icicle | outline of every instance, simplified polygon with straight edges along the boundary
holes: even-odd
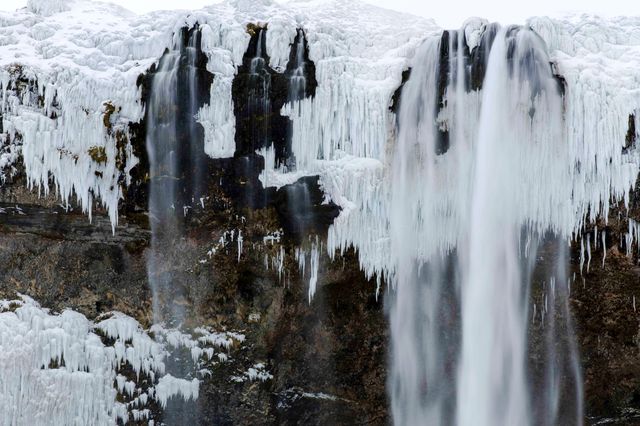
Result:
[[[606,242],[606,230],[603,230],[601,233],[602,244],[603,252],[602,264],[602,268],[604,268],[607,251]]]
[[[585,252],[584,239],[584,235],[582,235],[580,239],[580,272],[582,276],[582,274],[585,261]]]
[[[591,243],[590,234],[587,234],[587,242],[586,246],[587,254],[587,273],[589,273],[591,258]]]
[[[311,273],[309,281],[309,289],[308,294],[309,302],[310,304],[314,295],[315,295],[318,277],[319,263],[319,257],[320,251],[318,245],[318,237],[316,237],[316,241],[312,244],[310,256],[310,267]]]

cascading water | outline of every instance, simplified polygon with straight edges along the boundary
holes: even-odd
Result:
[[[306,234],[313,218],[313,213],[311,207],[311,199],[310,190],[307,181],[303,179],[291,185],[286,187],[287,200],[287,204],[291,206],[291,215],[295,234],[302,236]],[[298,28],[291,57],[293,60],[289,66],[290,70],[288,74],[289,81],[288,94],[288,101],[293,104],[300,101],[306,97],[307,85],[307,76],[305,56],[305,39],[303,30]],[[295,158],[288,158],[286,167],[291,168],[295,168]]]
[[[265,29],[260,29],[257,41],[255,57],[251,59],[249,72],[250,76],[250,83],[251,92],[249,98],[249,105],[248,110],[250,115],[254,117],[260,118],[259,122],[254,123],[253,130],[253,141],[259,141],[262,146],[266,146],[269,141],[271,105],[270,93],[271,87],[271,76],[267,69],[267,63],[263,51],[266,44],[265,33]]]
[[[536,254],[531,242],[548,231],[556,232],[565,244],[574,228],[562,222],[560,213],[572,195],[552,183],[572,178],[563,121],[563,100],[542,40],[532,31],[516,27],[500,29],[488,27],[474,52],[469,53],[464,32],[449,32],[440,39],[428,39],[417,55],[417,63],[403,91],[399,115],[399,135],[392,167],[391,245],[396,267],[391,275],[395,286],[391,308],[391,378],[392,411],[396,424],[523,425],[549,421],[549,412],[539,419],[527,369],[527,331],[529,284]],[[571,391],[580,399],[579,368],[568,368],[562,374],[574,377]],[[558,395],[557,374],[545,384],[544,397]],[[575,345],[567,345],[572,360],[576,360]],[[578,408],[573,421],[580,423],[582,414]],[[473,56],[482,48],[488,56]]]
[[[148,274],[153,297],[154,322],[168,322],[180,325],[186,318],[180,301],[186,297],[185,290],[173,285],[174,280],[171,257],[178,253],[184,231],[185,218],[191,209],[201,205],[200,198],[204,190],[204,173],[205,163],[202,142],[202,129],[195,119],[203,100],[200,94],[210,81],[204,81],[199,70],[200,54],[198,48],[201,32],[197,29],[187,30],[186,28],[176,34],[173,49],[165,51],[151,80],[146,116],[147,128],[146,143],[150,166],[149,207],[152,236],[151,254],[148,259]]]
[[[149,198],[149,213],[151,229],[151,249],[147,259],[148,278],[152,294],[154,324],[187,329],[190,318],[184,308],[189,297],[189,289],[184,286],[184,279],[178,275],[182,247],[186,244],[185,231],[188,217],[193,209],[204,207],[202,195],[206,189],[205,160],[202,127],[197,121],[198,111],[205,101],[213,77],[204,70],[204,58],[200,46],[201,35],[199,27],[190,29],[184,28],[175,35],[172,49],[165,51],[150,81],[146,113],[147,134],[146,143],[150,169]],[[166,361],[167,371],[174,376],[192,380],[194,375],[193,361],[188,353],[175,348]],[[173,398],[164,412],[164,420],[169,424],[178,424],[193,415],[193,409],[187,407],[185,401]]]
[[[160,322],[166,318],[160,308],[161,299],[171,288],[172,279],[170,272],[164,270],[163,259],[160,255],[161,246],[165,243],[179,238],[179,220],[176,209],[176,203],[178,199],[178,183],[179,177],[177,151],[177,118],[173,109],[177,102],[177,74],[181,53],[178,49],[164,55],[160,61],[157,71],[152,80],[152,90],[147,109],[148,124],[147,135],[147,149],[150,164],[149,207],[152,236],[152,252],[148,259],[148,275],[152,293],[154,322]]]
[[[306,97],[307,85],[307,77],[305,55],[305,40],[304,31],[298,28],[296,38],[294,42],[295,46],[295,53],[293,65],[293,69],[289,77],[289,102],[299,101]]]

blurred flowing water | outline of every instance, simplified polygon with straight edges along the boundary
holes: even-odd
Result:
[[[572,334],[567,294],[566,253],[569,234],[558,226],[555,200],[566,196],[552,182],[568,178],[562,94],[542,40],[532,31],[518,27],[501,28],[494,26],[486,29],[478,47],[486,52],[486,56],[470,56],[463,32],[450,31],[446,37],[427,39],[419,51],[410,78],[403,89],[399,114],[399,133],[393,159],[391,233],[395,269],[392,274],[393,291],[390,298],[391,342],[391,368],[389,381],[393,419],[399,425],[429,424],[500,425],[558,424],[562,391],[573,395],[571,416],[562,415],[562,423],[582,424],[582,390],[577,346],[566,338]],[[547,316],[545,372],[528,371],[529,342],[527,338],[532,273],[536,267],[537,245],[549,235],[559,241],[554,272],[547,278],[555,283],[549,304],[563,312],[549,311]],[[544,376],[542,389],[532,390],[533,374]],[[561,355],[555,350],[559,341],[567,342]],[[485,71],[478,82],[478,70]],[[553,324],[560,317],[562,325]]]

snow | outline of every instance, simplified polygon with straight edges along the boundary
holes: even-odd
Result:
[[[252,382],[255,381],[265,382],[265,381],[273,379],[273,375],[267,371],[266,366],[262,363],[257,363],[238,376],[232,376],[231,380],[235,382],[240,383],[248,380]]]
[[[39,15],[48,16],[65,11],[69,10],[70,4],[73,0],[28,0],[27,4],[27,8],[32,12]]]

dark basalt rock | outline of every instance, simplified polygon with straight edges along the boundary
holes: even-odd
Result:
[[[409,79],[411,74],[411,67],[402,72],[401,84],[394,92],[392,96],[390,107],[389,106],[390,111],[396,114],[396,122],[399,126],[399,118],[398,114],[400,110],[400,103],[403,89],[406,83]]]
[[[623,147],[622,152],[624,154],[635,147],[638,136],[638,133],[636,129],[635,122],[635,114],[630,114],[628,118],[628,130],[625,137],[625,143]]]
[[[272,142],[275,146],[277,162],[284,164],[290,153],[290,144],[287,148],[287,130],[289,126],[288,118],[280,115],[281,108],[289,99],[288,90],[289,82],[287,75],[277,72],[269,66],[269,58],[266,52],[266,28],[257,27],[251,38],[248,48],[243,58],[243,63],[233,81],[232,94],[234,101],[234,112],[236,119],[236,151],[235,156],[245,156],[250,154]],[[264,61],[257,66],[256,74],[251,72],[252,62],[257,56],[258,50],[262,51],[260,58]],[[260,41],[260,50],[258,45]]]
[[[128,127],[129,132],[128,137],[132,147],[132,152],[138,159],[138,164],[130,170],[131,183],[123,187],[123,199],[121,199],[118,208],[119,212],[129,215],[144,213],[148,210],[149,184],[149,172],[150,166],[146,146],[146,121],[144,118],[140,123],[129,122]]]
[[[276,155],[276,164],[292,168],[295,163],[291,150],[291,124],[288,117],[280,115],[280,110],[286,102],[294,100],[290,91],[290,79],[293,73],[296,54],[296,46],[302,36],[304,44],[304,69],[306,81],[304,97],[314,97],[317,84],[315,73],[315,64],[309,58],[308,45],[304,36],[304,31],[300,29],[291,47],[290,59],[284,73],[277,72],[269,66],[269,58],[266,52],[266,39],[269,29],[256,26],[252,26],[250,43],[243,58],[243,63],[234,79],[232,90],[234,102],[234,112],[236,119],[236,149],[235,156],[247,156],[273,142]],[[256,65],[256,72],[252,73],[252,62],[256,57],[260,50],[262,62]]]
[[[576,328],[583,370],[586,414],[593,419],[625,417],[631,412],[640,410],[640,374],[638,349],[640,345],[640,313],[634,307],[634,297],[639,301],[636,291],[640,276],[638,264],[637,246],[632,247],[632,258],[625,256],[626,247],[619,247],[621,237],[627,232],[627,222],[621,214],[626,210],[621,206],[613,211],[607,224],[602,221],[598,221],[599,237],[606,231],[606,262],[602,265],[603,247],[601,243],[592,253],[592,260],[589,270],[582,273],[583,282],[576,286],[572,293],[572,310],[576,319]],[[572,262],[575,266],[579,260],[577,246]],[[637,220],[640,212],[632,209],[631,213]],[[585,230],[594,239],[593,228]],[[620,420],[617,424],[637,424]]]
[[[297,28],[297,34],[291,47],[291,50],[285,73],[288,79],[292,76],[295,69],[294,66],[296,59],[296,47],[298,43],[302,41],[304,46],[304,52],[303,56],[304,66],[304,73],[306,80],[305,92],[303,97],[308,98],[314,98],[317,86],[315,63],[309,58],[309,48],[305,32],[302,28]],[[295,98],[290,94],[289,99],[296,100]]]
[[[450,69],[450,55],[456,55],[458,43],[457,41],[458,31],[444,31],[441,37],[440,43],[439,56],[437,75],[437,80],[436,113],[446,106],[445,101],[446,90],[451,79],[455,78]],[[448,130],[437,127],[438,137],[436,141],[435,152],[439,155],[443,154],[448,151],[450,145],[449,134]]]
[[[490,23],[485,29],[481,35],[478,44],[472,51],[468,53],[468,62],[470,66],[470,70],[468,84],[468,91],[481,90],[486,73],[490,51],[496,36],[500,28],[500,25],[496,23]],[[468,50],[465,42],[465,54]]]
[[[327,230],[339,213],[339,207],[332,202],[324,204],[324,194],[321,189],[318,176],[303,177],[293,184],[285,186],[279,189],[272,195],[273,203],[286,235],[299,244],[304,237],[311,234],[326,235]]]

